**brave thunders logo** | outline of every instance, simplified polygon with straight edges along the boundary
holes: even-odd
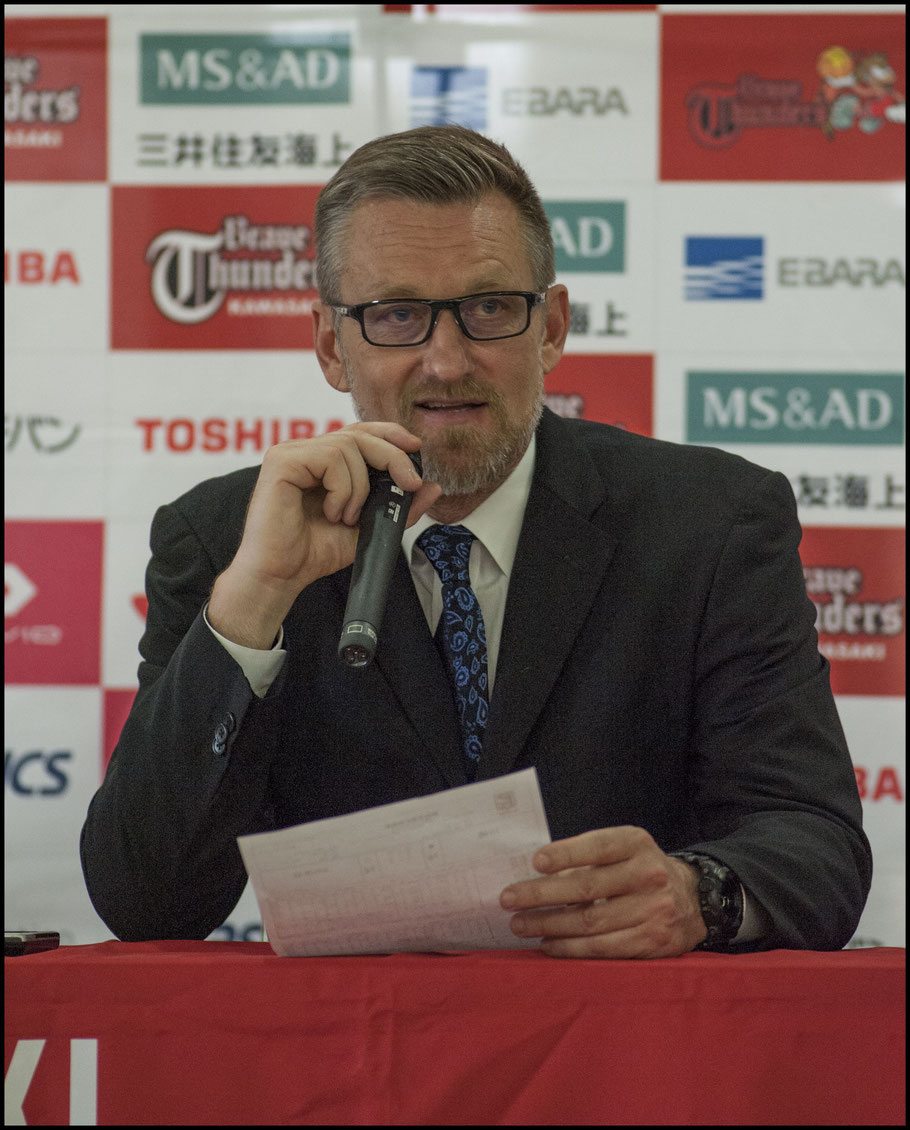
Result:
[[[817,56],[815,67],[818,83],[812,97],[804,101],[803,83],[793,79],[766,79],[751,73],[741,74],[734,86],[709,82],[692,87],[686,98],[688,129],[695,141],[706,148],[723,149],[734,145],[748,129],[799,127],[819,129],[830,139],[843,132],[857,130],[866,135],[875,134],[890,125],[905,125],[905,95],[897,89],[897,76],[884,51],[861,53],[833,44]]]
[[[886,122],[905,125],[905,96],[895,89],[896,76],[885,53],[880,52],[859,56],[837,46],[831,46],[821,53],[816,63],[820,84],[817,97],[823,104],[827,111],[822,127],[827,136],[833,137],[836,131],[857,128],[864,133],[873,134],[882,129]]]
[[[312,349],[311,305],[316,296],[315,253],[312,232],[317,186],[116,186],[112,189],[112,238],[111,339],[113,349]]]

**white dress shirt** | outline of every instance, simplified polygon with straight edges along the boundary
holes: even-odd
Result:
[[[531,485],[536,451],[536,438],[533,437],[525,454],[501,486],[464,519],[457,523],[475,535],[469,559],[469,578],[482,612],[487,643],[488,682],[491,694],[494,684],[508,587]],[[436,570],[416,544],[417,539],[423,531],[438,523],[426,514],[404,533],[402,542],[418,596],[432,634],[434,634],[442,611],[442,583]]]

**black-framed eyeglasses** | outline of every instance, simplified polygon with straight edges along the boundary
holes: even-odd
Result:
[[[547,292],[502,291],[477,294],[447,300],[385,299],[349,306],[330,304],[333,310],[358,322],[365,340],[372,345],[383,347],[399,347],[419,345],[430,339],[441,310],[451,310],[460,329],[470,339],[480,341],[496,340],[522,335],[529,327],[532,309],[544,301]]]

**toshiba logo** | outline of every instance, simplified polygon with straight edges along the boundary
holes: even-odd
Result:
[[[309,418],[210,418],[196,419],[184,417],[171,419],[157,418],[140,418],[134,422],[141,432],[142,451],[157,452],[261,453],[278,443],[289,440],[307,439],[342,428],[347,421],[333,418],[320,421]]]
[[[54,252],[47,252],[40,250],[24,250],[12,251],[4,250],[4,266],[5,284],[56,284],[62,281],[78,284],[82,281],[79,272],[74,253],[66,250]]]

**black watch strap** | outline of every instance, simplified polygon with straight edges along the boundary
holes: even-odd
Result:
[[[674,857],[694,866],[699,870],[698,895],[701,913],[708,931],[706,939],[695,948],[701,950],[724,948],[730,944],[738,932],[742,923],[744,907],[742,889],[738,878],[732,869],[712,857],[701,854],[682,851],[670,853]]]

